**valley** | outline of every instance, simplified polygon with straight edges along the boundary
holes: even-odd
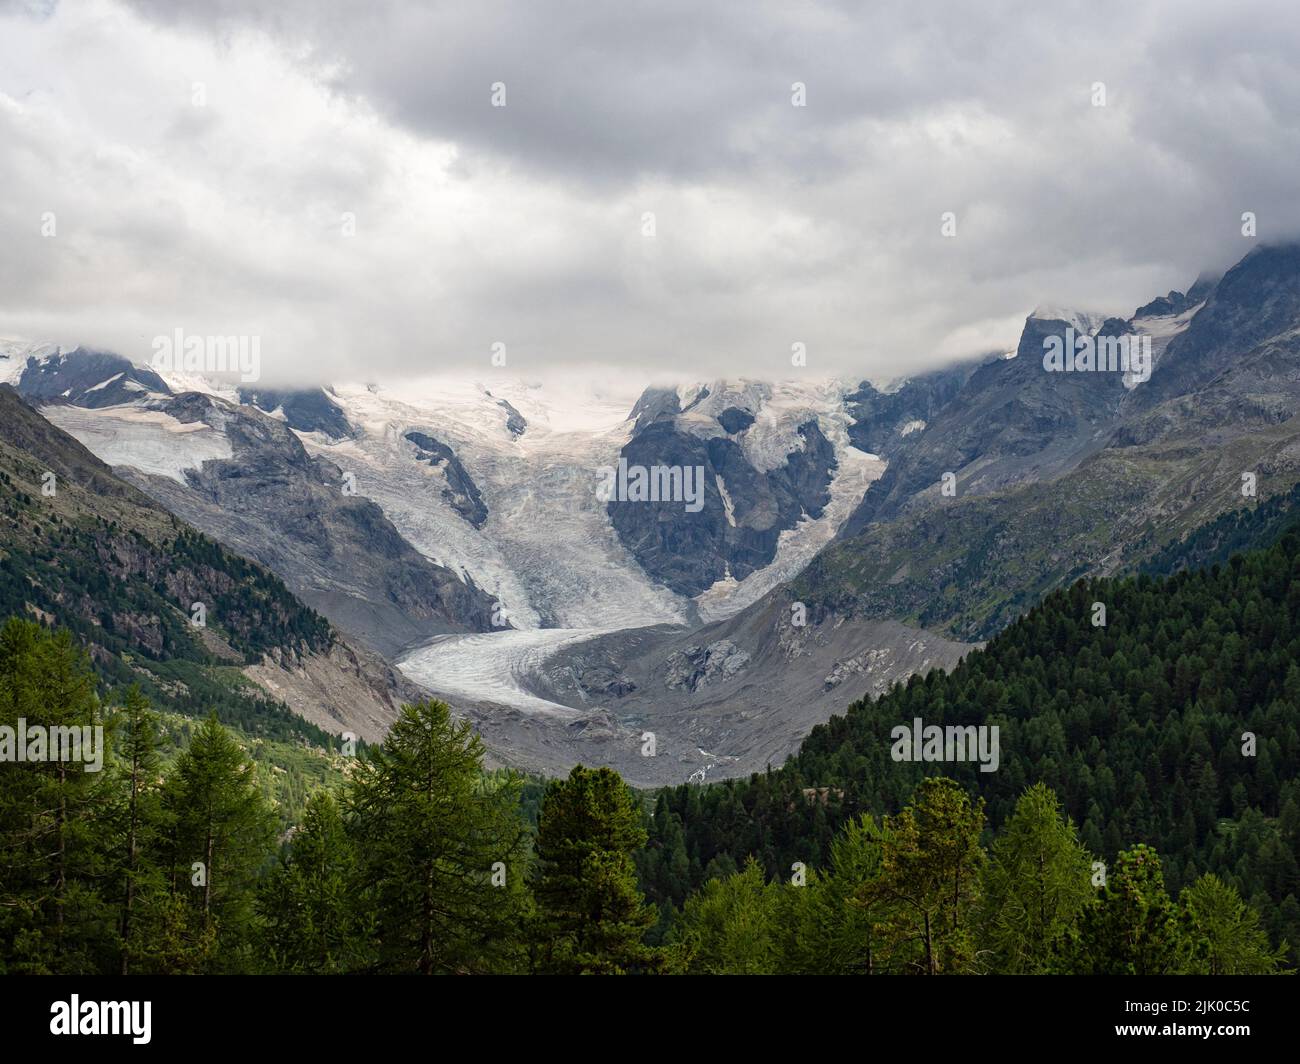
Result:
[[[494,763],[550,774],[580,762],[610,765],[641,786],[742,775],[783,763],[810,730],[860,696],[878,696],[911,674],[949,668],[1053,589],[1081,575],[1121,573],[1238,502],[1245,470],[1264,498],[1300,481],[1300,438],[1289,417],[1300,401],[1295,340],[1300,323],[1300,256],[1285,247],[1259,249],[1227,273],[1153,301],[1125,320],[1045,307],[1028,316],[1017,349],[886,385],[825,380],[722,380],[671,388],[581,371],[531,381],[501,372],[276,390],[141,369],[114,355],[5,342],[0,369],[51,421],[90,448],[121,477],[211,536],[265,564],[351,638],[394,665],[407,684],[443,698],[476,723]],[[1047,374],[1041,352],[1076,336],[1130,336],[1151,351],[1150,381],[1115,374]],[[699,477],[699,497],[621,500],[601,491],[602,477],[613,469],[686,470]],[[1243,350],[1238,327],[1262,290],[1268,298]],[[339,721],[375,738],[383,721]],[[656,757],[641,756],[644,734],[655,734]]]

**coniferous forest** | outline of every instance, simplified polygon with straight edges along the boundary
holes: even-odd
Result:
[[[106,689],[71,634],[13,617],[0,630],[0,725],[104,726],[108,751],[102,772],[54,761],[10,764],[0,776],[0,969],[7,973],[418,973],[1267,974],[1293,971],[1300,941],[1300,732],[1300,535],[1262,512],[1257,548],[1196,569],[1166,558],[1167,572],[1082,581],[1055,594],[948,672],[917,676],[814,730],[790,763],[747,779],[635,793],[612,770],[582,768],[549,783],[486,769],[476,733],[437,700],[407,706],[383,743],[363,750],[289,800],[253,762],[247,736],[210,716],[176,733],[136,687]],[[975,762],[934,766],[892,760],[890,729],[915,718],[942,724],[997,724],[1001,730],[1001,769],[984,775]]]

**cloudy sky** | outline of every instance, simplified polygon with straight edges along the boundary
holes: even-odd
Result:
[[[1291,0],[1216,2],[767,3],[648,0],[426,4],[408,2],[0,0],[0,334],[113,349],[145,362],[159,333],[259,335],[265,380],[284,383],[488,368],[493,343],[505,343],[508,366],[525,376],[582,364],[659,377],[832,375],[890,377],[1014,344],[1025,315],[1042,302],[1119,313],[1241,257],[1255,241],[1242,235],[1242,212],[1255,211],[1261,241],[1300,234],[1300,11]],[[808,369],[791,369],[791,344],[806,344]],[[956,235],[942,234],[944,211],[955,215]]]

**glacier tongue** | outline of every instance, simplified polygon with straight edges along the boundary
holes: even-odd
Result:
[[[528,690],[529,679],[540,673],[547,659],[563,647],[606,633],[598,629],[534,629],[530,630],[456,636],[439,636],[399,661],[398,666],[410,679],[452,700],[465,699],[473,702],[506,705],[530,713],[559,718],[580,719],[588,712],[538,697]]]

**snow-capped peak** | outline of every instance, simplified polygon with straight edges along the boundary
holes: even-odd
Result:
[[[42,341],[32,341],[16,338],[0,337],[0,382],[16,385],[24,370],[29,359],[33,357],[43,360],[62,353],[58,344]]]
[[[1101,327],[1109,316],[1104,314],[1072,308],[1066,308],[1049,304],[1042,304],[1031,313],[1030,318],[1042,321],[1062,321],[1079,333],[1094,335]]]

